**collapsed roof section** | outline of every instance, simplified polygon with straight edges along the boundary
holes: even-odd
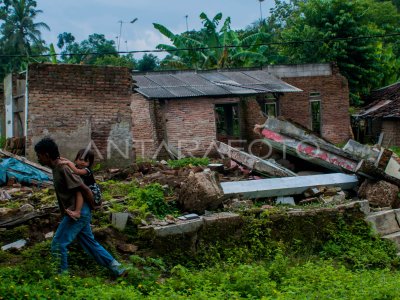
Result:
[[[400,81],[389,86],[373,91],[367,100],[369,102],[371,102],[371,104],[365,107],[363,112],[359,114],[359,117],[367,118],[400,118]]]
[[[171,73],[152,73],[144,75],[132,75],[136,86],[135,91],[150,99],[166,99],[195,97],[214,96],[238,96],[282,92],[282,93],[293,92],[300,92],[303,91],[281,80],[267,72],[262,70],[225,71],[219,70],[217,71],[201,71],[196,72],[192,71],[188,71]]]

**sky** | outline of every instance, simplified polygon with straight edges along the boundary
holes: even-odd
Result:
[[[119,51],[148,50],[154,49],[158,43],[169,43],[169,41],[154,28],[152,24],[157,23],[164,25],[174,33],[180,33],[186,31],[186,14],[189,30],[198,30],[202,27],[199,15],[204,11],[211,20],[217,13],[222,12],[224,21],[225,17],[231,16],[231,28],[236,29],[244,28],[260,18],[260,2],[256,0],[171,0],[167,1],[161,0],[37,0],[38,8],[44,12],[37,17],[36,22],[44,22],[50,27],[51,31],[43,30],[42,36],[47,43],[57,43],[57,35],[63,32],[71,32],[79,43],[91,34],[98,33],[104,34],[107,39],[112,39],[117,42],[120,30],[120,25],[119,21],[123,21]],[[269,10],[273,5],[273,0],[261,1],[263,18],[269,14]],[[135,58],[140,58],[143,54],[136,54]],[[129,22],[137,17],[135,24]]]

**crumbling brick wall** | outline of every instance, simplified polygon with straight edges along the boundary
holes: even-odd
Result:
[[[155,109],[157,100],[149,100],[145,98],[145,97],[138,93],[134,93],[131,98],[132,122],[132,132],[134,149],[133,150],[136,158],[152,158],[157,149],[158,145],[159,139],[157,135],[157,131],[156,124],[161,121],[156,120]]]
[[[321,125],[322,123],[321,133],[322,137],[334,143],[341,143],[347,141],[350,137],[349,95],[348,85],[346,78],[336,72],[332,75],[328,76],[298,77],[282,78],[282,80],[303,90],[303,92],[297,93],[286,93],[280,97],[280,109],[281,115],[298,123],[310,129],[311,125],[310,96],[310,92],[319,92],[321,100]]]
[[[400,125],[400,121],[398,120],[383,120],[382,122],[382,126],[381,133],[383,133],[384,134],[382,144],[385,147],[389,147],[396,146],[400,147],[400,129],[399,131]]]
[[[48,135],[53,137],[60,146],[61,154],[73,159],[77,150],[88,145],[91,141],[98,159],[103,159],[105,164],[124,164],[132,158],[131,117],[131,109],[132,81],[129,69],[122,67],[103,67],[83,65],[66,65],[34,64],[29,66],[29,107],[27,143],[27,153],[29,157],[34,158],[34,144],[44,136]]]

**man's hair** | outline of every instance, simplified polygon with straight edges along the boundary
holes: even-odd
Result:
[[[92,167],[92,166],[94,162],[94,153],[92,150],[86,149],[80,149],[77,154],[75,160],[75,161],[78,159],[84,160],[85,162],[89,162],[89,168]]]
[[[58,147],[54,140],[48,137],[45,137],[36,144],[34,148],[35,152],[38,153],[44,154],[47,153],[51,159],[55,160],[56,159],[60,157],[60,155]]]

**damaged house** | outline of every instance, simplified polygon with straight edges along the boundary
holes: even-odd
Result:
[[[176,149],[183,154],[205,155],[215,140],[223,141],[234,140],[237,145],[244,148],[259,137],[253,130],[255,124],[263,124],[268,116],[283,116],[296,122],[334,143],[346,141],[350,136],[349,104],[347,80],[339,73],[336,67],[330,64],[285,65],[267,66],[261,69],[245,69],[233,70],[156,72],[145,74],[132,74],[128,68],[118,67],[103,67],[84,65],[73,65],[31,64],[25,73],[7,76],[4,83],[4,101],[1,105],[5,122],[1,129],[7,137],[25,137],[26,156],[34,158],[33,145],[46,134],[57,140],[65,156],[73,157],[77,150],[91,143],[99,158],[115,165],[140,157],[152,158],[156,155],[168,155],[165,149]]]
[[[365,143],[378,143],[386,147],[396,146],[400,147],[400,81],[389,86],[373,91],[366,100],[370,104],[364,108],[362,112],[355,116],[358,124],[357,131],[358,139]]]

